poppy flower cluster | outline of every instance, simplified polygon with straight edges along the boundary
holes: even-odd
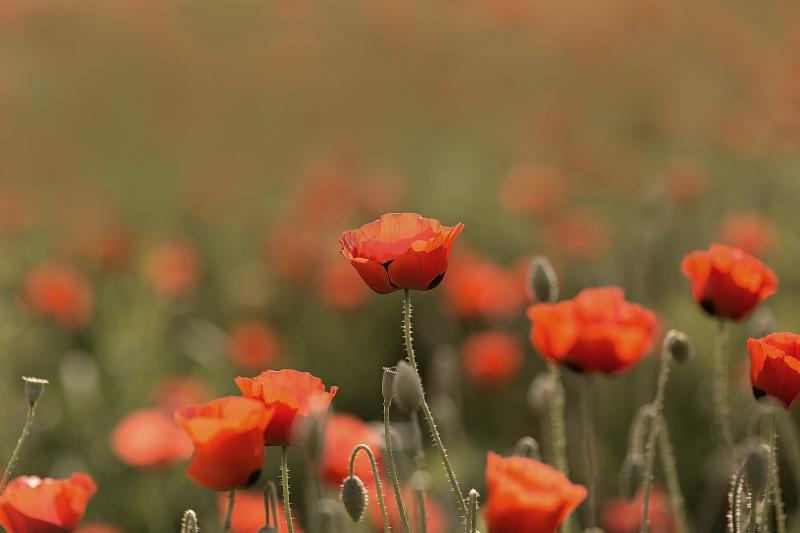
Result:
[[[11,481],[0,496],[0,524],[10,533],[66,533],[74,530],[81,520],[88,504],[97,489],[94,481],[88,474],[74,473],[68,479],[60,480],[30,476],[21,476]]]

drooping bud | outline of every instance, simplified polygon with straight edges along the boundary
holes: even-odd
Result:
[[[664,350],[671,355],[674,360],[679,363],[684,363],[693,357],[693,347],[691,341],[685,333],[672,329],[666,335],[664,341]]]
[[[515,446],[514,455],[517,456],[524,457],[541,461],[541,456],[540,447],[537,441],[533,437],[525,436],[520,439]]]
[[[551,264],[547,258],[543,256],[539,256],[532,260],[528,270],[526,289],[531,300],[544,303],[553,303],[558,300],[559,290],[558,280],[554,270]]]
[[[530,409],[535,413],[543,413],[547,410],[552,391],[552,383],[551,376],[546,372],[542,372],[534,377],[528,389],[527,396],[527,403]]]
[[[423,398],[422,390],[416,372],[406,360],[400,360],[396,367],[397,374],[395,380],[395,395],[394,400],[399,408],[406,412],[412,412],[417,410],[421,406]]]
[[[385,404],[391,404],[395,396],[395,385],[398,372],[396,367],[383,367],[382,390],[382,394]]]
[[[24,389],[27,401],[32,408],[36,404],[43,394],[46,385],[50,382],[44,379],[26,376],[22,378],[24,382]]]
[[[184,512],[181,524],[181,533],[199,533],[198,520],[195,512],[191,509]]]
[[[345,479],[340,492],[340,498],[346,511],[355,524],[360,522],[364,515],[367,504],[367,494],[365,486],[358,476],[353,475]]]

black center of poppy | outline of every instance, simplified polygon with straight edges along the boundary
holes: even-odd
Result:
[[[582,367],[576,363],[572,361],[564,361],[564,366],[577,373],[584,373],[584,371]]]
[[[257,482],[259,478],[261,473],[261,469],[258,469],[250,474],[247,481],[245,485],[245,487],[247,487],[251,486]]]
[[[705,299],[700,301],[700,305],[703,310],[707,313],[712,316],[716,315],[716,310],[715,305],[713,301],[709,299]]]
[[[766,396],[766,392],[760,389],[753,387],[752,391],[753,395],[756,399],[759,399],[765,396]]]

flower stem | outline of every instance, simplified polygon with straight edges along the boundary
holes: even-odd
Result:
[[[350,476],[352,477],[354,473],[354,465],[356,456],[359,451],[363,450],[368,456],[370,463],[377,494],[377,497],[382,517],[384,533],[390,533],[390,525],[387,511],[383,496],[381,481],[374,455],[368,445],[363,444],[359,444],[351,454],[349,472]]]
[[[593,383],[591,376],[587,375],[581,389],[581,409],[583,436],[588,493],[587,500],[587,529],[597,527],[597,473],[595,439],[593,415],[594,396]]]
[[[417,409],[410,412],[410,421],[412,428],[415,451],[415,467],[418,472],[426,472],[425,455],[418,413]],[[427,533],[427,521],[425,499],[425,487],[420,483],[416,483],[414,489],[417,502],[417,509],[420,531],[420,533]]]
[[[286,520],[288,533],[294,533],[290,501],[289,478],[288,460],[287,445],[281,445],[281,475],[284,512]]]
[[[466,521],[468,512],[466,502],[453,469],[429,406],[425,398],[423,385],[417,368],[415,355],[413,347],[411,318],[412,312],[409,289],[404,289],[404,320],[403,324],[405,347],[408,360],[416,375],[422,392],[422,408],[431,434],[439,450],[452,488],[456,495],[458,504],[462,517],[462,521]]]
[[[236,489],[230,489],[229,494],[228,502],[223,528],[223,533],[230,531],[231,526],[231,522],[234,506]]]
[[[21,450],[31,430],[36,410],[36,402],[28,403],[28,409],[25,423],[17,442],[0,480],[0,495],[4,492],[15,465],[17,461]]]
[[[387,458],[387,469],[393,485],[397,506],[403,527],[405,533],[411,533],[410,527],[403,503],[396,467],[394,460],[391,435],[390,422],[390,410],[391,402],[385,400],[384,405],[384,433]]]
[[[774,507],[775,521],[777,525],[776,529],[777,533],[786,533],[786,528],[784,510],[784,506],[780,484],[777,462],[777,438],[776,417],[775,408],[770,408],[769,421],[769,446],[768,473],[764,504],[760,523],[765,524],[769,518],[769,513],[770,507]]]
[[[548,407],[548,416],[550,427],[550,433],[553,457],[553,465],[566,476],[569,477],[569,467],[567,455],[567,443],[565,425],[565,401],[564,388],[559,367],[554,363],[548,361],[547,366],[549,384]],[[561,530],[567,533],[574,533],[577,529],[574,515],[570,515],[567,519]]]
[[[672,359],[671,353],[665,348],[662,353],[655,398],[652,404],[652,418],[649,433],[645,446],[645,465],[643,493],[642,516],[640,524],[640,533],[648,533],[650,522],[649,510],[656,450],[656,439],[659,433],[666,385],[669,377],[670,366]]]
[[[658,436],[658,442],[662,467],[677,528],[677,533],[689,533],[690,529],[684,500],[677,471],[677,465],[666,422],[662,420],[662,422]]]
[[[727,350],[727,333],[725,320],[720,318],[716,337],[714,358],[713,379],[713,400],[715,421],[719,431],[724,451],[730,459],[734,454],[734,441],[730,421],[728,401],[728,373]]]

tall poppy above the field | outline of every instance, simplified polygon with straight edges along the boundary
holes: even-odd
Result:
[[[581,485],[574,484],[563,474],[554,468],[538,461],[523,457],[511,457],[505,458],[490,451],[487,457],[486,478],[489,495],[485,510],[485,519],[489,533],[554,533],[570,514],[587,496],[587,489]]]
[[[245,398],[230,396],[213,400],[205,404],[185,407],[175,412],[175,419],[193,441],[195,450],[187,474],[196,484],[210,489],[222,491],[248,486],[256,480],[261,470],[264,452],[264,432],[273,417],[274,409],[268,409],[260,402]]]
[[[276,371],[268,370],[253,378],[237,377],[235,381],[243,396],[261,401],[266,406],[275,409],[274,417],[266,429],[265,438],[265,445],[286,445],[290,443],[293,425],[298,421],[312,417],[315,413],[327,410],[339,387],[333,386],[326,392],[324,382],[310,373],[287,369]]]
[[[452,227],[443,226],[438,220],[426,218],[416,213],[388,213],[358,229],[348,231],[340,235],[341,253],[354,267],[368,286],[378,293],[389,293],[400,289],[429,290],[435,288],[441,281],[446,273],[453,240],[459,235],[464,226],[460,223]]]
[[[711,315],[737,320],[744,318],[761,302],[777,291],[778,280],[775,273],[756,258],[739,249],[719,244],[712,244],[708,251],[695,251],[686,256],[681,263],[681,269],[684,275],[691,280],[693,296],[704,311]]]
[[[0,497],[0,524],[10,533],[63,533],[72,531],[79,525],[89,501],[96,491],[96,485],[89,475],[82,473],[75,473],[67,479],[61,480],[31,476],[21,476],[10,482]]]
[[[554,304],[537,304],[528,308],[528,317],[532,320],[531,343],[544,358],[581,372],[613,373],[627,370],[639,360],[651,346],[658,329],[658,324],[654,313],[638,305],[625,301],[623,290],[615,286],[582,290],[574,299]]]
[[[774,333],[760,339],[749,339],[747,345],[751,361],[751,368],[750,375],[753,392],[756,397],[767,395],[777,398],[788,408],[795,402],[800,394],[800,336],[792,333]]]

